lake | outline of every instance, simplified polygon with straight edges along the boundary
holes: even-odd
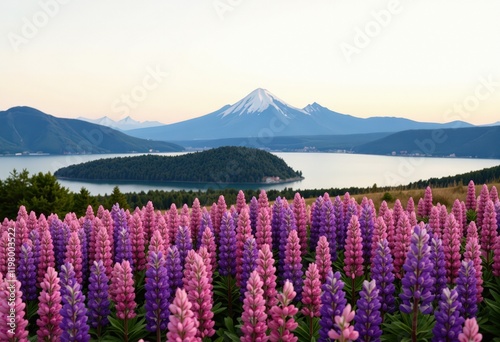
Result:
[[[286,187],[300,189],[355,187],[379,186],[395,186],[433,177],[443,177],[499,165],[500,160],[484,159],[438,158],[378,156],[371,155],[326,153],[277,153],[273,153],[284,159],[286,163],[296,170],[301,170],[305,179],[288,184],[245,185],[235,186],[241,188],[282,189]],[[122,156],[129,156],[122,154],[112,154],[102,155],[93,155],[37,156],[16,156],[0,157],[0,179],[6,179],[14,168],[19,171],[26,169],[32,174],[39,172],[54,172],[59,168],[92,160]],[[179,183],[175,184],[127,183],[93,183],[74,181],[60,180],[61,184],[75,192],[79,192],[81,187],[85,187],[93,195],[110,193],[115,185],[119,185],[121,192],[137,192],[157,189],[166,190],[194,190],[212,188],[217,188],[218,184],[197,184]],[[163,153],[162,155],[178,155],[183,153]]]

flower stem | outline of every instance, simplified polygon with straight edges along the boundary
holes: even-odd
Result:
[[[418,299],[414,299],[413,308],[412,327],[412,342],[417,342],[417,333],[418,315]]]

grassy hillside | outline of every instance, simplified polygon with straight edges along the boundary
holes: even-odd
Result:
[[[248,183],[258,183],[265,182],[267,177],[277,177],[281,180],[291,179],[300,177],[301,173],[293,170],[283,160],[268,152],[260,150],[241,147],[222,147],[214,149],[172,157],[149,155],[104,159],[97,160],[81,164],[74,165],[57,170],[55,174],[57,177],[64,178],[86,180],[142,181],[167,182]]]
[[[58,118],[29,107],[15,107],[0,113],[0,153],[34,152],[41,151],[52,154],[79,153],[115,153],[138,152],[147,152],[151,149],[166,152],[184,150],[181,146],[172,143],[146,140],[132,137],[110,128],[79,120]]]

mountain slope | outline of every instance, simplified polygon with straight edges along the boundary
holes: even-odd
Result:
[[[338,113],[314,103],[302,109],[291,106],[265,89],[258,88],[233,105],[227,105],[216,111],[200,117],[172,124],[148,128],[130,130],[126,133],[141,138],[164,140],[186,140],[238,138],[256,138],[264,141],[268,141],[277,136],[324,135],[353,134],[387,132],[395,132],[408,129],[428,129],[452,127],[467,127],[473,125],[463,122],[456,122],[444,124],[418,122],[402,118],[378,117],[365,119]]]
[[[496,158],[500,158],[500,126],[492,126],[490,127],[477,127],[450,129],[434,130],[412,130],[395,133],[380,139],[359,146],[354,148],[355,152],[369,154],[380,154],[385,155],[394,153],[397,154],[417,154],[431,156],[449,156],[453,154],[458,157]]]
[[[4,111],[0,112],[0,153],[34,152],[41,151],[52,154],[79,153],[101,153],[146,152],[151,149],[166,152],[183,150],[181,146],[161,141],[151,141],[135,138],[110,128],[74,119],[67,119],[57,118],[30,107],[15,107]]]
[[[122,131],[143,128],[154,127],[164,125],[163,123],[156,121],[146,121],[142,122],[135,120],[129,116],[126,117],[118,121],[116,121],[106,116],[96,119],[91,119],[83,117],[77,118],[80,120],[89,122],[105,126]]]

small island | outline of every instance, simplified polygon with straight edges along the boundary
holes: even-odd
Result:
[[[190,153],[177,156],[169,156],[147,155],[101,159],[62,168],[55,172],[55,176],[60,179],[95,181],[114,181],[165,182],[214,183],[240,184],[245,183],[262,184],[291,182],[303,179],[301,171],[296,171],[286,164],[284,160],[268,152],[254,148],[225,146],[200,152]]]

